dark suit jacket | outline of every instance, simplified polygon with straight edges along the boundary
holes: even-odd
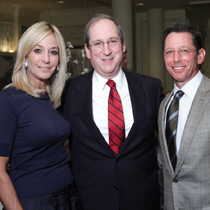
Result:
[[[62,110],[63,115],[70,124],[72,130],[70,138],[70,143],[72,166],[75,181],[82,199],[85,210],[159,210],[159,190],[157,168],[157,163],[155,151],[155,142],[154,132],[156,128],[159,105],[161,101],[162,93],[161,82],[157,79],[125,71],[125,73],[128,83],[134,118],[134,123],[117,157],[115,155],[101,134],[93,119],[92,108],[92,72],[75,78],[71,80],[65,95]]]

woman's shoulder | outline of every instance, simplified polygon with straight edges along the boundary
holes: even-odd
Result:
[[[3,97],[10,96],[15,92],[16,88],[14,87],[8,87],[0,91],[0,97]]]
[[[10,86],[0,91],[0,99],[3,100],[9,100],[13,99],[12,100],[20,99],[23,98],[19,96],[23,96],[25,99],[25,95],[27,95],[24,91],[16,89],[14,86]]]
[[[20,91],[16,89],[17,88],[13,86],[9,86],[0,91],[0,94],[14,94]]]

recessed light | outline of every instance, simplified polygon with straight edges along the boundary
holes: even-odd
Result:
[[[61,4],[65,2],[63,1],[57,1],[57,3]]]
[[[138,3],[135,5],[139,6],[143,6],[145,4],[143,3]]]

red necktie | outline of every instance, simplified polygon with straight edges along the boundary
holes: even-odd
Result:
[[[124,121],[123,110],[121,100],[119,95],[116,89],[115,82],[112,80],[108,80],[106,84],[111,88],[110,90],[108,102],[108,117],[109,137],[109,145],[116,155],[118,154],[121,147],[122,147],[123,143],[125,140],[125,128]]]

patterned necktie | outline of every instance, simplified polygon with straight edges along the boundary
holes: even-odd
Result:
[[[108,118],[109,138],[109,145],[114,152],[116,156],[119,152],[120,148],[122,147],[123,143],[125,140],[125,128],[124,121],[123,110],[121,100],[119,95],[116,89],[115,82],[112,80],[108,80],[106,84],[110,87],[110,90],[108,102]]]
[[[179,109],[179,102],[180,98],[184,95],[184,92],[180,90],[178,91],[177,91],[168,109],[168,111],[166,121],[166,136],[168,147],[169,154],[172,166],[175,172],[175,169],[177,161],[177,157],[176,142],[176,136],[178,119]]]

